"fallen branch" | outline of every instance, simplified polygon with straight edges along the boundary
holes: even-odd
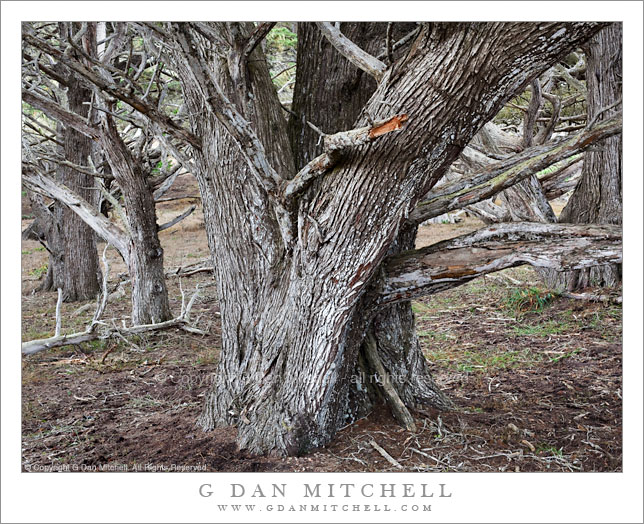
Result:
[[[581,293],[561,292],[560,296],[567,298],[579,300],[598,302],[604,302],[616,304],[622,304],[622,296],[614,296],[601,294],[585,293]]]
[[[384,458],[391,464],[398,469],[402,469],[402,465],[397,461],[385,450],[380,446],[373,439],[370,441],[370,445]]]
[[[123,338],[128,335],[155,332],[175,328],[202,335],[206,335],[207,333],[194,327],[189,324],[190,311],[199,291],[198,285],[195,293],[186,307],[182,308],[182,313],[176,318],[164,322],[126,327],[107,326],[100,332],[95,329],[99,324],[106,325],[98,320],[106,302],[106,286],[103,292],[103,299],[90,325],[85,331],[66,335],[59,335],[44,339],[40,339],[24,342],[21,349],[22,355],[32,355],[41,351],[69,345],[75,345],[99,339],[107,339],[112,337]]]
[[[210,265],[210,258],[205,258],[201,260],[194,263],[183,266],[180,266],[165,273],[165,277],[187,276],[201,272],[209,271],[210,272],[214,271],[214,267]]]
[[[372,369],[380,379],[385,398],[392,411],[392,413],[398,422],[409,431],[416,432],[416,426],[414,420],[409,411],[393,386],[389,376],[381,362],[378,354],[377,343],[372,333],[368,333],[365,339],[365,354],[367,361]]]

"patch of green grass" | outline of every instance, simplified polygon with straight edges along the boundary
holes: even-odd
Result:
[[[494,348],[484,349],[480,350],[454,351],[450,352],[442,349],[427,353],[428,360],[435,363],[446,363],[449,368],[462,372],[469,373],[478,373],[482,372],[487,373],[497,370],[503,370],[532,365],[543,360],[543,356],[528,349],[506,351],[506,350]]]
[[[555,334],[559,334],[564,332],[571,327],[565,322],[549,321],[540,324],[530,325],[514,326],[513,329],[514,334],[521,336],[535,336],[546,337]]]
[[[514,314],[515,318],[519,318],[528,313],[540,313],[551,303],[555,296],[552,292],[538,288],[533,286],[525,289],[514,289],[510,292],[505,301],[504,307]]]

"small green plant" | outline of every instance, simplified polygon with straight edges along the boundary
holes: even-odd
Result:
[[[551,303],[555,296],[553,293],[538,288],[534,286],[526,289],[515,289],[510,293],[505,302],[505,308],[513,312],[516,318],[518,318],[530,312],[541,312]]]
[[[29,274],[30,276],[34,276],[40,279],[43,275],[47,273],[48,267],[48,263],[46,263],[41,266],[30,271]]]
[[[563,455],[563,447],[559,448],[554,447],[556,446],[546,445],[537,445],[535,450],[539,453],[543,452],[544,453],[550,454],[557,457],[562,457]]]

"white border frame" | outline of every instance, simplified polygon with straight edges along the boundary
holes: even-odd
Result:
[[[209,522],[213,521],[314,522],[348,519],[357,522],[426,521],[455,522],[642,522],[642,194],[642,47],[642,2],[220,2],[3,2],[2,7],[2,203],[1,302],[2,324],[2,522]],[[20,315],[20,197],[20,20],[171,20],[175,19],[274,20],[320,20],[332,18],[347,20],[514,20],[607,20],[624,22],[624,185],[624,377],[624,473],[487,474],[483,473],[437,474],[309,474],[191,473],[60,475],[20,472]],[[219,512],[216,505],[230,503],[230,483],[255,484],[286,483],[290,492],[301,496],[259,503],[310,503],[301,497],[303,483],[446,483],[454,497],[432,500],[432,513],[359,513]],[[213,497],[200,498],[198,488],[203,483],[212,484]],[[353,498],[335,503],[386,503],[382,500]],[[246,497],[241,503],[258,503]]]

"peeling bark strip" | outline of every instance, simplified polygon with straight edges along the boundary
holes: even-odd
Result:
[[[622,261],[622,234],[620,226],[606,225],[559,225],[523,222],[516,222],[490,226],[473,233],[442,242],[389,259],[386,263],[386,283],[379,299],[379,304],[387,304],[445,290],[464,284],[477,277],[504,269],[525,264],[559,271],[584,268]]]
[[[369,142],[392,131],[399,130],[403,127],[403,123],[408,120],[407,114],[393,116],[393,117],[375,122],[369,126],[325,136],[324,139],[324,146],[327,154],[337,150],[341,151],[347,149],[359,146]]]
[[[560,142],[546,146],[534,146],[506,160],[494,164],[481,173],[477,173],[465,180],[460,179],[446,187],[441,187],[430,199],[420,203],[410,216],[410,221],[419,223],[447,212],[462,208],[486,199],[524,180],[555,163],[580,153],[594,143],[620,133],[622,128],[622,119],[620,114]]]

